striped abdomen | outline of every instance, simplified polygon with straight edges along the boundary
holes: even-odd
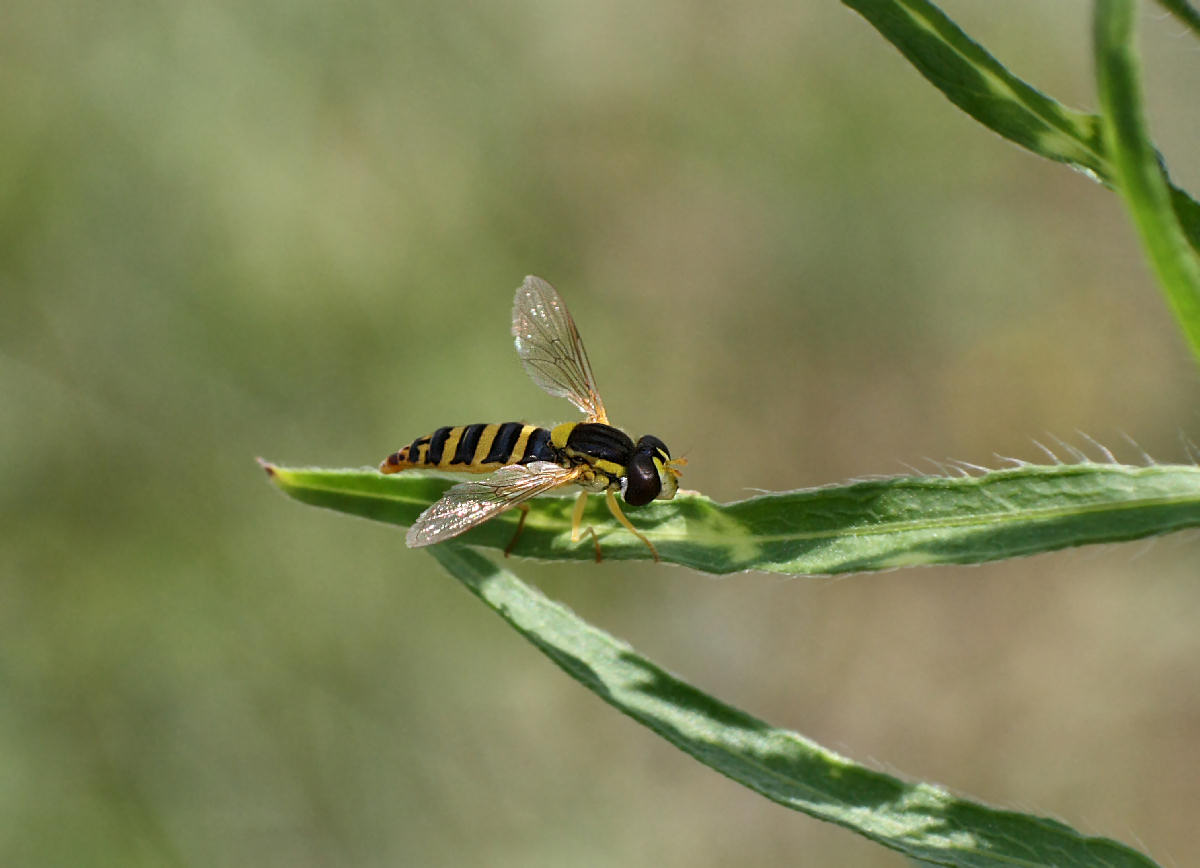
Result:
[[[393,473],[417,467],[458,472],[488,473],[510,464],[524,464],[534,461],[556,461],[555,452],[550,443],[550,431],[546,428],[514,422],[498,424],[480,424],[441,428],[390,455],[380,466],[382,473]]]

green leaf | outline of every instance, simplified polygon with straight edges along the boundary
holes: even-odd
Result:
[[[852,762],[791,731],[779,729],[727,705],[665,672],[625,643],[592,626],[482,556],[457,544],[434,546],[432,553],[450,573],[577,681],[604,700],[704,764],[781,805],[842,826],[908,856],[934,864],[957,866],[1056,866],[1148,868],[1155,864],[1143,855],[1113,840],[1087,837],[1054,820],[997,809],[955,797],[942,788],[926,783],[910,783]]]
[[[1200,36],[1200,13],[1185,0],[1159,0],[1159,3],[1192,30],[1194,34]]]
[[[920,73],[958,107],[1000,135],[1043,157],[1070,165],[1110,187],[1118,183],[1118,173],[1103,135],[1100,116],[1067,108],[1014,75],[980,45],[971,39],[934,4],[923,0],[841,0],[867,20],[906,57]],[[1171,198],[1192,249],[1200,251],[1200,206],[1183,191],[1171,186]]]
[[[722,505],[696,493],[682,493],[673,500],[627,510],[631,521],[653,541],[663,560],[717,575],[749,569],[792,574],[826,574],[875,570],[917,565],[977,563],[1089,544],[1131,540],[1200,525],[1200,469],[1189,465],[1129,466],[1085,463],[1076,465],[1022,466],[971,477],[900,477],[766,495]],[[307,503],[394,524],[408,525],[453,482],[414,471],[385,476],[373,470],[293,469],[264,465],[277,485],[289,495]],[[591,560],[595,554],[590,541],[570,542],[573,496],[535,498],[513,554],[551,560]],[[583,521],[595,529],[606,559],[646,559],[649,550],[608,515],[601,497],[593,497]],[[503,550],[513,538],[518,518],[514,509],[460,537],[466,544]]]
[[[1098,117],[1066,108],[1010,73],[1002,64],[969,37],[935,5],[924,0],[842,0],[848,6],[863,16],[953,103],[996,132],[1038,154],[1073,166],[1107,182],[1110,176],[1099,129]]]
[[[1139,65],[1135,44],[1136,26],[1135,5],[1129,0],[1098,0],[1095,9],[1094,30],[1097,78],[1103,117],[1103,131],[1121,190],[1156,275],[1196,357],[1200,362],[1200,259],[1190,246],[1173,209],[1179,194],[1168,187],[1147,130],[1142,104]],[[1194,211],[1186,215],[1194,219]]]

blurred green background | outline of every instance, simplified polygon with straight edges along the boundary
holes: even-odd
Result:
[[[1180,432],[1197,437],[1197,373],[1150,277],[1119,199],[1078,175],[1017,150],[950,107],[862,20],[836,3],[725,4],[178,2],[41,4],[15,0],[0,29],[0,758],[0,865],[901,865],[900,857],[758,798],[688,759],[583,691],[414,550],[397,530],[307,508],[277,495],[253,461],[360,467],[444,423],[573,419],[572,407],[540,392],[521,370],[508,335],[512,291],[527,272],[553,281],[573,307],[613,419],[636,433],[654,432],[690,459],[684,483],[720,499],[934,466],[929,459],[1041,458],[1032,441],[1089,434],[1134,461],[1123,432],[1159,461],[1187,460]],[[966,569],[929,569],[841,579],[707,578],[672,567],[513,565],[555,597],[721,698],[875,766],[1132,842],[1172,865],[1197,854],[1193,816],[1200,800],[1200,680],[1195,535]],[[944,8],[1020,75],[1074,107],[1093,108],[1088,3],[962,2]],[[1151,126],[1178,183],[1200,191],[1198,44],[1154,6],[1143,7]]]

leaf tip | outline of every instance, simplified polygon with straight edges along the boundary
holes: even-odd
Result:
[[[277,470],[276,466],[261,457],[256,457],[256,461],[262,469],[266,472],[267,476],[273,479],[276,476]]]

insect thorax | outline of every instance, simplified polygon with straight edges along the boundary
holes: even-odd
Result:
[[[586,466],[590,472],[579,483],[585,487],[600,491],[618,484],[634,451],[634,442],[621,430],[606,424],[605,423],[566,423],[556,426],[551,432],[551,443],[559,452],[564,466]]]

